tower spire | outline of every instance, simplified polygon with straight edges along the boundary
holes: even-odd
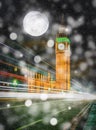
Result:
[[[62,14],[61,19],[61,25],[64,25],[64,14]]]
[[[61,21],[61,25],[59,27],[58,33],[56,39],[56,88],[58,88],[62,90],[70,90],[70,58],[69,51],[66,50],[69,50],[70,46],[70,41],[66,34],[66,30],[64,24],[64,15],[62,15]]]
[[[61,24],[59,26],[59,36],[66,36],[65,28],[64,23],[64,14],[62,14],[61,19]]]

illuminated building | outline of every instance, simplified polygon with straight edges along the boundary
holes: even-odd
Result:
[[[64,90],[65,91],[70,90],[70,41],[68,37],[64,34],[64,29],[65,28],[61,27],[58,34],[57,33],[56,40],[55,50],[56,54],[56,80],[52,80],[51,77],[50,73],[47,74],[47,76],[41,74],[41,75],[36,73],[35,76],[35,78],[28,78],[28,84],[29,92],[33,92],[33,89],[35,85],[35,92],[43,92],[41,91],[45,92],[50,90],[52,93],[52,90],[56,92],[59,92]]]
[[[49,73],[51,72],[46,72],[39,69],[37,71],[35,66],[31,71],[28,67],[27,70],[27,75],[25,77],[21,75],[16,74],[10,72],[2,71],[0,71],[0,75],[4,76],[5,77],[13,77],[14,80],[12,82],[13,85],[17,87],[18,85],[18,80],[23,81],[21,82],[27,83],[28,87],[28,92],[32,92],[37,93],[43,92],[47,93],[54,92],[58,92],[70,90],[70,41],[66,35],[64,33],[64,28],[60,28],[59,31],[59,32],[56,37],[55,47],[56,61],[56,79]],[[10,68],[11,67],[15,67],[14,70],[15,73],[21,68],[19,67],[17,67],[11,64],[7,63],[3,61],[0,61],[1,64],[2,62],[2,65],[5,65]],[[22,68],[23,70],[25,69],[23,68]]]
[[[35,69],[36,67],[32,70],[28,69],[27,71],[28,73],[26,77],[11,73],[10,72],[0,71],[0,75],[7,77],[12,77],[19,80],[14,80],[14,85],[17,86],[17,82],[16,81],[20,80],[27,83],[28,85],[28,92],[32,92],[36,93],[43,92],[47,93],[52,92],[58,92],[70,90],[70,41],[68,37],[64,34],[64,27],[61,27],[59,30],[59,32],[56,37],[55,47],[56,57],[56,79],[52,78],[52,74],[51,76],[50,72],[44,72],[41,70],[39,70],[39,71]],[[6,64],[8,66],[14,67],[14,66],[8,63],[2,62],[2,64]],[[17,71],[17,69],[15,65],[14,71]]]
[[[56,88],[58,88],[62,90],[69,90],[70,88],[70,41],[66,35],[64,33],[64,29],[65,28],[61,27],[58,34],[57,33],[56,42]]]
[[[38,93],[43,92],[47,93],[54,92],[58,92],[70,90],[70,41],[66,35],[64,33],[64,28],[61,28],[59,31],[59,32],[56,37],[55,47],[56,57],[56,79],[52,78],[52,74],[51,76],[50,72],[45,72],[41,70],[37,71],[35,66],[33,70],[27,69],[27,75],[25,77],[17,74],[15,74],[8,72],[4,71],[0,71],[0,75],[4,76],[5,77],[12,77],[16,79],[12,81],[12,84],[16,85],[14,86],[18,86],[18,85],[17,81],[19,80],[23,82],[27,83],[28,87],[28,92],[33,92]],[[17,72],[18,69],[20,69],[20,67],[17,67],[11,64],[7,63],[3,61],[0,61],[1,64],[2,62],[2,65],[6,65],[8,69],[8,65],[10,67],[15,67],[14,70],[14,72]],[[22,69],[24,69],[23,67]]]

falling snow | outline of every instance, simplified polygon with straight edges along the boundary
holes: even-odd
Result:
[[[0,71],[5,71],[11,73],[17,74],[26,77],[31,76],[36,77],[35,72],[45,72],[45,71],[50,72],[52,77],[55,78],[55,67],[56,63],[55,50],[55,42],[56,35],[61,24],[64,24],[65,31],[71,41],[71,82],[72,90],[80,91],[81,93],[84,92],[96,93],[96,42],[96,0],[85,0],[82,2],[81,0],[77,1],[73,0],[66,1],[62,0],[47,0],[46,2],[43,0],[27,0],[19,1],[5,0],[1,0],[0,3]],[[20,101],[8,102],[0,103],[0,116],[2,117],[2,121],[0,123],[0,130],[11,129],[13,130],[31,123],[35,124],[36,119],[42,126],[46,126],[61,130],[66,130],[70,129],[72,121],[78,121],[76,115],[85,105],[79,101],[75,102],[57,101],[59,100],[53,101],[48,101],[48,94],[41,94],[40,101],[36,100],[34,101],[30,99],[24,100],[20,103]],[[37,11],[45,17],[46,15],[48,22],[47,20],[48,27],[44,34],[38,37],[31,36],[24,31],[23,21],[26,14],[31,11]],[[12,86],[11,91],[13,90],[16,91],[16,85],[22,89],[26,90],[27,84],[21,82],[17,84],[12,83],[12,79],[4,77],[0,75],[0,86],[2,81],[5,82],[2,84],[6,86],[6,82],[8,82],[7,87]],[[36,28],[32,31],[35,32],[41,29],[40,31],[44,30],[47,25],[41,26],[41,20],[38,24],[38,16],[36,21],[32,21]],[[69,116],[64,116],[70,114],[72,111],[73,115],[70,122]],[[69,93],[68,97],[72,98],[75,96]],[[29,126],[31,130],[31,127],[35,129],[33,124],[33,126]],[[64,20],[62,20],[62,15],[64,15]],[[32,24],[28,21],[30,26]],[[27,26],[30,31],[31,28]],[[38,127],[37,123],[35,126]],[[36,71],[34,68],[36,66]],[[76,109],[74,108],[76,105]],[[33,68],[35,71],[34,73]],[[39,27],[36,26],[39,25]],[[83,125],[80,126],[83,127]]]

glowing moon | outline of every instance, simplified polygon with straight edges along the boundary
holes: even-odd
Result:
[[[32,11],[28,13],[24,18],[23,23],[24,31],[29,34],[33,36],[39,36],[44,34],[47,30],[49,26],[49,22],[47,16],[44,14],[37,11]]]

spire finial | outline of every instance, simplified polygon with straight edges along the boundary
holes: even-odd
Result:
[[[64,26],[64,14],[62,14],[61,17],[61,25]]]
[[[66,34],[64,24],[64,14],[62,14],[61,17],[61,23],[59,27],[59,34],[67,35]]]

